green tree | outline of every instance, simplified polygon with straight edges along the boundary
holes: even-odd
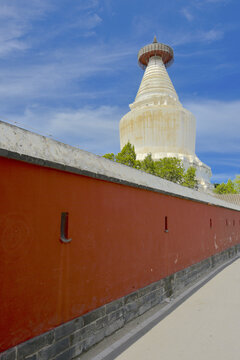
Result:
[[[141,163],[141,161],[137,160],[136,160],[134,165],[134,169],[135,168],[139,170],[143,170],[142,169],[141,165],[142,167]]]
[[[235,187],[235,186],[234,182],[230,179],[226,182],[228,183],[222,183],[217,186],[214,190],[215,193],[220,194],[236,194],[238,193]]]
[[[182,184],[183,181],[184,171],[183,165],[181,160],[174,157],[170,158],[166,157],[155,162],[155,165],[156,175],[167,180],[180,184]]]
[[[183,180],[182,185],[190,188],[197,189],[198,187],[198,182],[196,178],[196,168],[195,168],[192,166],[190,166],[185,173],[183,177]]]
[[[132,167],[135,167],[136,165],[136,155],[134,146],[129,143],[131,142],[128,142],[123,148],[116,156],[116,162]]]
[[[108,153],[102,156],[105,158],[113,161],[117,160],[115,158],[115,157],[114,153]]]
[[[238,194],[239,192],[240,194],[240,175],[236,175],[236,176],[233,182],[234,182],[234,186]]]
[[[143,161],[136,160],[136,155],[134,147],[129,141],[118,154],[114,155],[113,153],[106,154],[102,156],[108,159],[146,172],[160,177],[173,182],[192,188],[197,188],[196,171],[195,167],[190,167],[184,174],[184,169],[183,164],[181,160],[175,157],[170,158],[166,157],[157,161],[153,161],[151,152],[148,154]]]
[[[145,158],[144,160],[140,162],[141,170],[142,170],[146,172],[151,174],[156,175],[156,173],[155,162],[153,161],[151,153],[149,153]]]

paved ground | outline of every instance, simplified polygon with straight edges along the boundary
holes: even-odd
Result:
[[[117,360],[153,360],[157,359],[166,360],[240,360],[240,258],[218,274],[148,332],[117,357]]]

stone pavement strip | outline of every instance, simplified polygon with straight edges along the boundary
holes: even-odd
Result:
[[[219,273],[160,322],[142,337],[115,359],[119,360],[155,360],[155,359],[168,360],[240,360],[240,258]]]

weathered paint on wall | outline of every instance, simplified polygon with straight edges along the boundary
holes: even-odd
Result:
[[[69,320],[79,316],[104,304],[125,295],[236,244],[240,242],[240,212],[159,193],[67,172],[0,157],[0,187],[1,191],[0,214],[0,294],[1,298],[0,331],[0,352]],[[68,234],[72,239],[72,243],[66,244],[60,242],[60,221],[62,212],[69,212],[69,223]],[[168,232],[165,231],[167,217]]]

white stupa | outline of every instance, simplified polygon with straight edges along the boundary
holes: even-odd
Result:
[[[155,37],[153,43],[142,48],[139,52],[138,56],[139,64],[146,69],[136,97],[134,103],[130,105],[130,111],[120,120],[120,144],[122,149],[128,141],[134,146],[137,155],[137,159],[142,160],[151,152],[152,158],[156,160],[166,157],[176,157],[181,159],[186,169],[190,166],[195,166],[200,190],[209,191],[212,187],[210,183],[210,179],[212,174],[210,167],[201,162],[195,154],[196,122],[193,114],[182,106],[178,98],[177,94],[166,70],[166,66],[169,66],[173,60],[173,50],[168,46],[157,42]]]

